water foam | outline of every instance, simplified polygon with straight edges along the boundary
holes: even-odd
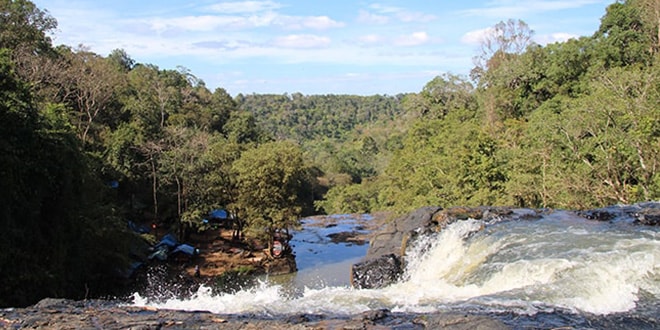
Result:
[[[213,294],[209,287],[201,287],[190,299],[168,299],[162,303],[135,294],[134,305],[189,310],[207,310],[218,313],[260,313],[271,314],[306,313],[349,314],[380,308],[409,312],[428,312],[469,305],[493,311],[515,311],[521,313],[531,313],[556,308],[600,314],[628,311],[635,308],[642,290],[656,299],[660,299],[660,242],[657,229],[648,230],[624,229],[602,224],[570,218],[557,218],[530,222],[501,223],[489,227],[477,220],[460,221],[452,224],[435,236],[424,238],[406,257],[409,264],[402,282],[382,289],[359,290],[344,286],[326,286],[312,285],[294,294],[283,285],[263,280],[258,286],[230,294]]]

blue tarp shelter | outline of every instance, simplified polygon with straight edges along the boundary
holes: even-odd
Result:
[[[192,246],[187,244],[182,244],[178,246],[169,254],[181,253],[192,256],[198,254],[198,250]]]
[[[170,248],[174,248],[175,247],[179,244],[176,238],[171,234],[166,234],[161,240],[158,244],[156,244],[154,248],[157,248],[164,245]]]
[[[227,211],[223,209],[215,209],[209,213],[209,218],[214,219],[221,220],[225,220],[229,218],[228,215]]]
[[[193,256],[199,254],[199,250],[192,246],[187,244],[181,244],[176,240],[175,236],[171,234],[168,234],[163,237],[159,243],[155,245],[151,254],[148,258],[150,260],[155,258],[159,260],[164,261],[174,254],[181,253],[189,256]]]

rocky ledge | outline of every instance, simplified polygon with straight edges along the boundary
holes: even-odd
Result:
[[[510,329],[503,322],[487,316],[452,313],[412,314],[393,313],[387,310],[375,310],[348,317],[302,314],[274,317],[269,317],[258,315],[223,315],[202,311],[183,311],[127,306],[119,306],[115,303],[99,300],[77,301],[61,299],[44,299],[35,305],[27,308],[15,308],[0,310],[0,328],[5,329],[177,329],[323,329],[467,329],[475,330],[482,329]]]
[[[408,214],[391,221],[372,235],[367,256],[359,263],[353,265],[351,275],[352,285],[357,288],[365,289],[385,287],[398,281],[405,267],[405,259],[406,251],[415,241],[419,237],[440,231],[452,222],[470,219],[483,220],[486,225],[504,221],[529,220],[540,219],[543,215],[555,212],[551,209],[516,209],[508,207],[456,207],[444,209],[440,207],[422,207]],[[660,225],[660,202],[647,202],[631,205],[619,205],[584,211],[570,211],[576,215],[591,220],[598,221],[625,222],[634,225],[643,225],[656,226]]]

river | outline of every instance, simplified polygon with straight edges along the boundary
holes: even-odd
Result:
[[[439,233],[424,238],[407,255],[408,264],[403,279],[396,284],[380,289],[354,289],[349,285],[350,267],[366,253],[367,245],[343,242],[335,243],[327,238],[330,233],[362,230],[355,218],[345,217],[335,226],[309,226],[294,235],[293,244],[300,272],[289,277],[263,278],[258,285],[230,294],[213,294],[211,288],[202,287],[190,298],[182,299],[154,300],[135,293],[133,305],[186,310],[205,310],[224,314],[255,313],[273,316],[297,313],[347,315],[378,309],[386,309],[402,313],[427,313],[439,311],[465,311],[496,316],[510,323],[523,322],[532,327],[588,325],[594,320],[604,320],[606,327],[628,325],[639,328],[652,328],[660,324],[660,228],[635,225],[625,221],[602,222],[583,219],[572,212],[556,211],[535,220],[504,221],[492,224],[472,219],[453,223]]]

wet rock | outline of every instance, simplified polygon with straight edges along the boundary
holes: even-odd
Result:
[[[513,209],[506,207],[484,207],[454,207],[443,210],[435,214],[433,218],[434,230],[439,231],[451,223],[458,220],[466,220],[468,219],[483,220],[490,222],[495,222],[513,214]]]
[[[615,205],[591,210],[577,211],[576,214],[590,220],[600,221],[621,222],[633,223],[641,225],[656,226],[660,225],[660,202],[643,202],[630,205]]]
[[[394,254],[400,256],[404,254],[407,244],[410,240],[410,235],[416,235],[416,231],[419,229],[434,227],[433,219],[433,215],[443,209],[439,207],[424,207],[414,211],[409,214],[394,220],[385,225],[385,227],[372,235],[370,242],[370,246],[367,254],[366,259],[376,258],[388,254]]]
[[[352,272],[352,283],[355,288],[379,288],[392,284],[398,280],[405,266],[405,257],[407,249],[414,244],[418,237],[440,231],[452,222],[470,219],[480,219],[495,222],[513,215],[513,209],[504,207],[457,207],[445,209],[438,207],[422,207],[387,224],[380,230],[373,234],[370,240],[370,247],[364,260],[353,267]]]
[[[642,211],[637,213],[635,217],[636,218],[635,223],[643,225],[654,226],[660,226],[660,209],[656,208],[646,208]]]
[[[585,218],[590,220],[603,221],[610,221],[618,216],[618,214],[616,214],[610,210],[604,209],[595,209],[593,210],[581,211],[577,212],[578,215]]]
[[[359,288],[381,288],[398,281],[403,271],[402,264],[400,258],[393,254],[387,254],[358,263],[352,266],[351,277],[351,281],[354,287]]]
[[[500,330],[509,329],[511,328],[499,321],[485,316],[481,316],[460,314],[433,314],[421,316],[415,319],[414,323],[423,325],[424,328],[429,329],[443,329],[466,330]]]
[[[0,328],[5,329],[143,329],[268,329],[278,330],[315,329],[476,329],[505,329],[497,319],[476,315],[458,315],[447,313],[415,314],[407,313],[394,313],[386,309],[368,311],[350,316],[311,315],[305,314],[270,316],[254,314],[244,315],[224,315],[201,311],[187,311],[160,309],[148,307],[122,306],[105,301],[77,301],[57,299],[49,299],[30,307],[5,309],[0,310]]]
[[[386,318],[391,316],[391,312],[389,310],[385,309],[380,309],[378,310],[369,311],[364,313],[363,314],[363,319],[375,322],[375,321],[382,320]]]
[[[364,239],[361,239],[362,235],[363,234],[355,230],[351,231],[348,231],[336,233],[328,234],[327,237],[334,243],[354,243],[358,245],[362,245],[366,243]]]
[[[288,254],[282,257],[272,259],[265,262],[264,267],[267,274],[272,275],[278,275],[289,274],[297,271],[297,266],[295,260],[295,256]]]
[[[438,225],[438,219],[434,220],[434,215],[443,209],[439,207],[423,207],[386,224],[386,226],[372,236],[370,240],[370,246],[364,261],[356,264],[352,267],[351,280],[352,285],[357,288],[381,288],[396,282],[403,272],[403,257],[407,248],[420,233],[433,232]]]
[[[317,322],[323,319],[324,317],[320,315],[300,314],[294,314],[296,315],[291,315],[286,317],[285,319],[286,323],[295,324],[300,324],[307,323],[315,321]]]

